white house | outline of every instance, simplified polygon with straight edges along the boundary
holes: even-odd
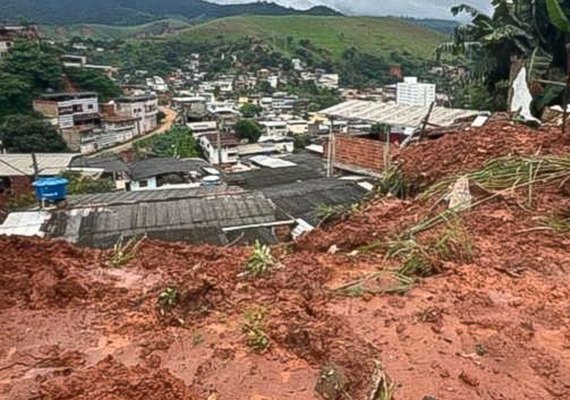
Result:
[[[321,74],[317,81],[317,85],[319,88],[332,89],[338,89],[339,85],[340,79],[338,74]]]
[[[405,77],[403,82],[397,84],[397,90],[396,101],[398,105],[417,106],[425,107],[430,105],[436,101],[436,84],[419,83],[417,77]]]
[[[157,126],[158,102],[156,95],[146,94],[147,95],[142,95],[126,97],[122,97],[115,100],[117,108],[117,113],[122,116],[132,117],[136,119],[135,126],[135,131],[137,136],[143,135],[154,130]]]
[[[210,133],[199,136],[199,143],[204,152],[204,154],[209,162],[213,165],[228,164],[237,164],[239,160],[239,149],[240,141],[236,135],[225,133],[213,133]]]
[[[286,136],[288,132],[288,125],[286,121],[260,121],[259,124],[262,127],[264,136],[277,136],[279,137]]]
[[[294,135],[301,135],[308,134],[309,128],[308,129],[309,124],[308,121],[301,119],[294,119],[286,121],[287,125],[287,128],[288,132]]]

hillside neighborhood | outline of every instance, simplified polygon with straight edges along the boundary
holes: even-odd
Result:
[[[25,4],[9,0],[0,23],[0,299],[0,315],[6,334],[0,340],[0,398],[19,400],[174,400],[347,400],[570,399],[570,294],[568,252],[570,241],[570,63],[570,5],[558,0],[494,0],[491,14],[466,4],[451,8],[458,20],[343,15],[330,1],[299,9],[297,3],[220,4],[197,0],[99,2],[54,0],[52,6],[33,0]]]

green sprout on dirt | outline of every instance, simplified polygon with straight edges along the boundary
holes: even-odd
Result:
[[[358,211],[360,205],[357,203],[353,204],[348,204],[331,205],[321,204],[315,207],[315,213],[321,224],[340,219],[349,214]]]
[[[163,315],[172,310],[178,304],[180,297],[178,289],[174,286],[172,286],[167,288],[160,293],[158,297],[158,302],[160,311]]]
[[[267,245],[263,245],[258,241],[256,241],[254,247],[252,254],[248,260],[245,269],[246,274],[258,278],[265,274],[275,265],[275,261],[271,253],[270,249]]]
[[[378,190],[381,194],[386,195],[390,194],[401,199],[405,199],[409,194],[409,188],[401,169],[392,165],[385,169],[378,183]]]
[[[259,354],[263,354],[268,350],[270,343],[269,338],[265,331],[265,321],[267,314],[267,309],[263,307],[257,307],[246,311],[244,318],[244,322],[242,330],[246,337],[246,344],[251,350]]]
[[[387,257],[392,259],[397,258],[402,260],[401,266],[397,272],[400,276],[412,277],[416,276],[423,277],[429,276],[440,271],[439,263],[444,262],[456,262],[467,263],[472,262],[474,249],[473,243],[459,219],[455,218],[447,221],[447,228],[433,240],[420,242],[415,239],[401,240],[395,241],[390,245],[387,253]]]
[[[541,218],[539,221],[540,225],[545,228],[553,231],[559,234],[563,234],[570,233],[570,216],[566,215],[552,215],[547,217]]]
[[[112,268],[118,268],[125,265],[136,257],[137,252],[139,247],[145,239],[144,235],[140,240],[134,237],[125,243],[123,237],[121,236],[114,246],[110,257],[108,261],[108,266]]]

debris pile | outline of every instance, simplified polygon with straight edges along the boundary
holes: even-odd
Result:
[[[248,273],[248,263],[259,249],[236,247],[188,246],[144,240],[124,265],[110,266],[111,251],[80,249],[64,243],[36,239],[0,238],[1,317],[6,334],[0,337],[0,393],[7,398],[27,400],[42,398],[52,400],[100,398],[131,399],[340,399],[570,399],[570,313],[568,307],[570,262],[570,170],[563,166],[554,179],[543,179],[548,169],[533,169],[528,178],[484,180],[481,172],[493,160],[563,156],[568,149],[554,132],[507,125],[501,128],[492,125],[477,132],[456,134],[405,149],[397,156],[407,177],[419,177],[423,195],[408,201],[378,196],[331,224],[326,224],[295,243],[266,249],[255,258],[257,274]],[[445,196],[455,186],[470,194],[468,207],[458,199],[452,209]],[[467,181],[454,185],[462,175]]]

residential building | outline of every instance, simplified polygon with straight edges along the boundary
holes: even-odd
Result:
[[[305,135],[309,133],[309,122],[305,120],[301,119],[292,119],[286,121],[287,125],[287,129],[288,133],[295,135]]]
[[[228,245],[251,245],[258,241],[265,244],[275,244],[281,241],[289,240],[295,220],[276,206],[260,192],[247,192],[240,188],[219,185],[211,187],[97,194],[68,197],[66,208],[32,212],[37,217],[27,230],[26,235],[53,238],[61,238],[81,246],[104,248],[112,248],[120,238],[128,239],[145,237],[156,240],[197,244]],[[12,213],[0,228],[0,234],[11,234],[18,231],[17,220],[23,217],[22,213]]]
[[[96,93],[88,92],[83,92],[79,93],[60,93],[44,95],[39,98],[34,100],[33,104],[34,110],[42,114],[55,126],[59,129],[60,133],[70,149],[74,151],[80,151],[82,142],[85,140],[85,135],[94,135],[100,125],[101,119],[99,112],[99,105]]]
[[[259,124],[262,127],[264,136],[277,136],[282,137],[287,135],[288,131],[288,125],[286,121],[272,120],[274,121],[260,121]]]
[[[419,83],[417,77],[405,77],[403,82],[397,84],[397,97],[396,101],[398,105],[417,106],[424,107],[429,106],[436,101],[436,84]]]
[[[340,78],[338,74],[323,74],[318,77],[317,82],[317,86],[320,88],[333,90],[334,89],[338,89],[339,87]]]
[[[236,135],[227,133],[210,133],[199,136],[199,141],[200,145],[203,150],[207,160],[214,165],[238,164],[239,160],[239,147],[240,143],[239,139]]]
[[[117,190],[126,190],[126,185],[130,180],[129,174],[130,170],[129,166],[120,158],[115,154],[110,153],[94,157],[89,157],[83,156],[74,158],[70,163],[69,170],[74,171],[81,171],[90,175],[97,179],[109,179],[113,181]]]
[[[101,118],[101,126],[99,129],[95,128],[89,132],[85,132],[81,137],[80,144],[80,150],[82,154],[92,153],[112,146],[132,140],[136,135],[136,118],[128,117],[117,115],[107,115],[103,114]]]
[[[121,97],[115,100],[116,106],[117,114],[134,118],[136,119],[135,124],[135,130],[136,136],[144,135],[154,130],[157,126],[158,102],[156,95],[150,94],[143,95],[126,97]]]
[[[192,132],[195,137],[199,137],[206,134],[216,133],[218,129],[218,125],[216,121],[202,121],[200,122],[187,123],[186,125]]]
[[[177,111],[183,116],[184,122],[188,122],[201,121],[206,118],[209,114],[206,102],[206,98],[201,96],[194,96],[190,97],[174,97],[171,101],[173,109]]]
[[[0,60],[6,55],[13,45],[15,41],[21,39],[37,41],[39,40],[39,35],[36,26],[0,26]]]
[[[200,179],[205,175],[202,169],[211,166],[207,162],[201,159],[184,159],[162,158],[150,158],[134,162],[129,165],[129,171],[130,181],[126,186],[126,191],[134,191],[172,188],[183,187],[200,187]]]
[[[99,112],[99,106],[97,94],[93,92],[81,92],[77,93],[59,93],[42,95],[40,98],[34,100],[33,104],[34,110],[42,114],[49,119],[52,124],[62,130],[71,129],[78,126],[85,125],[97,125],[100,119]]]
[[[35,177],[49,177],[58,175],[63,171],[67,170],[72,161],[79,154],[68,153],[54,154],[44,154],[36,153],[35,155],[29,154],[0,154],[0,209],[4,208],[10,201],[24,195],[30,195],[34,192],[31,185]]]

